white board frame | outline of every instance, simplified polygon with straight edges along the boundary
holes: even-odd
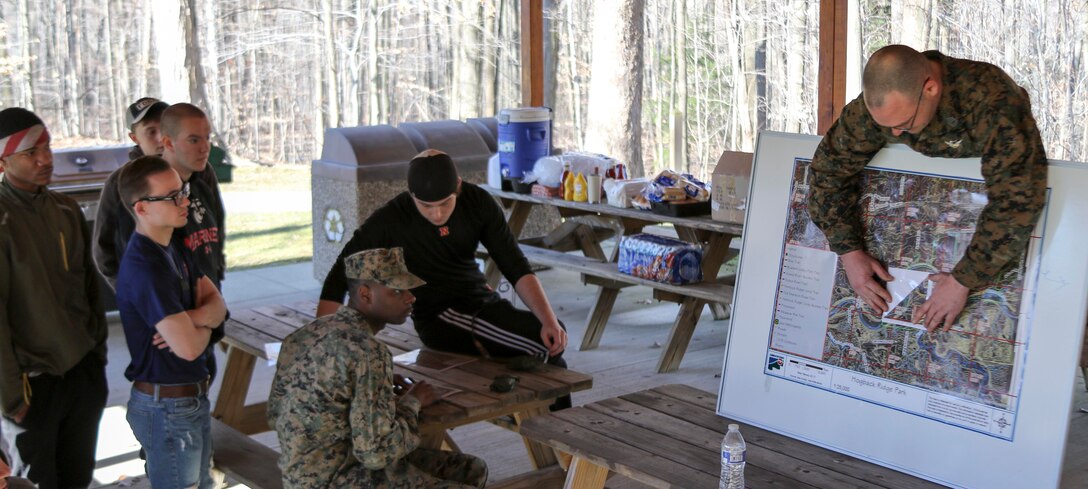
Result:
[[[762,132],[757,143],[729,337],[727,341],[717,413],[738,420],[930,480],[955,487],[1058,487],[1071,411],[1075,373],[1088,303],[1088,191],[1088,168],[1085,164],[1050,161],[1048,177],[1049,201],[1035,233],[1041,233],[1038,278],[1013,440],[1009,441],[765,374],[766,363],[795,158],[811,158],[821,138],[815,136]],[[981,181],[980,159],[928,158],[900,144],[883,149],[869,166]]]

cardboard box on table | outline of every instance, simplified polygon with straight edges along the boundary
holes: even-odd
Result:
[[[711,219],[739,224],[744,223],[753,159],[753,153],[724,151],[712,173],[711,182]]]

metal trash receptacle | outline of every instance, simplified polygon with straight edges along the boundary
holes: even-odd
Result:
[[[493,117],[487,118],[472,118],[466,119],[466,124],[475,130],[493,154],[498,151],[498,145],[497,141],[498,135],[498,125],[497,118]]]
[[[404,190],[407,164],[418,152],[410,140],[397,128],[386,125],[326,129],[321,159],[313,161],[311,172],[313,261],[313,272],[316,279],[323,280],[352,233],[372,212]]]
[[[430,148],[441,150],[450,155],[464,181],[480,184],[486,183],[487,161],[493,153],[475,130],[462,122],[449,120],[420,123],[402,123],[397,127],[381,125],[326,129],[320,160],[314,160],[311,171],[312,205],[313,272],[316,279],[323,280],[352,234],[371,213],[406,189],[407,166],[411,159],[422,150]],[[542,235],[559,224],[558,214],[552,209],[534,209],[534,213],[522,236]],[[543,233],[535,228],[550,226]]]

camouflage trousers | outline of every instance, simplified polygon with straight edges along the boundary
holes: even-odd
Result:
[[[359,475],[362,480],[352,481],[349,487],[371,487],[375,489],[417,489],[422,488],[445,489],[483,489],[488,477],[488,468],[483,460],[471,455],[438,450],[419,448],[408,454],[405,458],[383,471],[369,471],[359,467]]]

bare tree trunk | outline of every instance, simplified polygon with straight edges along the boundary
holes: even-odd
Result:
[[[30,18],[27,0],[17,0],[17,18],[19,46],[17,58],[23,63],[28,63],[30,59],[30,36],[29,32]],[[16,70],[13,74],[13,82],[16,87],[18,105],[34,112],[34,101],[33,78],[30,74],[22,70]]]
[[[557,75],[558,55],[557,34],[554,19],[557,12],[556,0],[543,0],[543,15],[544,72],[543,103],[545,107],[555,107],[557,88]]]
[[[364,39],[365,19],[367,15],[366,8],[362,2],[356,2],[353,18],[354,30],[352,37],[350,50],[346,53],[348,57],[346,63],[348,67],[345,74],[348,82],[343,94],[345,108],[343,117],[345,125],[349,127],[358,125],[363,117],[362,110],[363,101],[365,94],[362,88],[362,78],[365,74],[363,68],[364,59],[362,53]]]
[[[500,109],[497,105],[497,66],[500,49],[497,33],[497,19],[501,19],[502,1],[498,2],[481,2],[482,16],[482,27],[483,39],[478,57],[481,61],[479,77],[481,88],[481,116],[492,116],[497,115]],[[547,101],[547,88],[544,94]],[[557,47],[553,43],[553,48]]]
[[[187,73],[184,65],[185,57],[184,35],[182,31],[182,9],[179,0],[156,0],[152,9],[154,27],[153,32],[155,41],[156,53],[155,59],[158,64],[161,98],[171,103],[188,100],[190,93]]]
[[[326,127],[337,127],[341,124],[338,99],[339,91],[337,84],[337,70],[335,53],[333,41],[333,22],[331,0],[321,0],[322,11],[321,15],[323,31],[323,45],[324,71],[326,86],[325,93],[326,101],[325,106],[327,119]]]
[[[152,31],[153,15],[150,9],[150,0],[140,0],[137,12],[142,15],[135,17],[138,24],[138,36],[136,41],[137,49],[136,61],[130,86],[132,90],[131,96],[134,100],[151,94],[151,88],[149,84],[152,44]],[[161,88],[157,95],[161,99]]]
[[[381,103],[379,99],[380,92],[378,59],[379,55],[378,48],[378,21],[383,12],[377,5],[372,5],[367,18],[367,85],[368,101],[367,105],[368,115],[366,123],[371,125],[385,123],[381,109]]]
[[[462,119],[473,116],[478,115],[479,94],[480,90],[479,70],[476,63],[476,59],[480,43],[480,21],[478,4],[470,1],[463,1],[458,4],[451,5],[451,20],[455,29],[456,39],[451,46],[454,51],[454,93],[450,94],[451,110],[448,116],[453,119]]]
[[[511,16],[508,11],[517,9],[519,2],[513,1],[512,7],[507,0],[500,0],[496,20],[494,34],[496,40],[493,55],[494,78],[490,80],[492,85],[491,89],[495,94],[495,115],[502,109],[502,100],[500,97],[500,84],[503,77],[503,58],[504,48],[503,43],[504,35],[507,24],[511,23],[511,18],[517,19],[517,15]],[[516,77],[515,80],[520,90],[521,77]],[[515,20],[512,22],[519,22]]]
[[[587,140],[587,147],[613,156],[627,164],[633,176],[642,176],[645,172],[642,157],[641,103],[643,80],[643,28],[644,0],[621,0],[617,2],[600,0],[594,16],[594,52]]]
[[[201,89],[205,103],[203,108],[207,111],[212,123],[212,127],[216,132],[216,136],[218,143],[224,146],[226,142],[221,129],[228,126],[221,124],[224,120],[221,97],[219,75],[219,38],[218,33],[220,24],[219,20],[218,1],[212,0],[199,0],[201,22],[193,25],[199,26],[201,34],[200,39],[201,69],[205,83]]]
[[[676,34],[676,47],[675,51],[676,63],[676,76],[675,80],[676,102],[674,109],[675,113],[673,117],[674,125],[672,129],[674,133],[672,141],[681,143],[672,147],[673,152],[672,167],[678,170],[686,170],[688,164],[687,149],[688,100],[687,29],[686,23],[687,17],[686,0],[681,0],[676,4],[677,12],[674,27]]]
[[[806,17],[805,2],[792,2],[783,6],[786,14],[786,31],[787,46],[799,47],[802,49],[786,49],[784,72],[786,76],[784,86],[785,109],[788,114],[786,127],[786,131],[796,133],[801,132],[802,128],[801,118],[803,114],[799,108],[803,106],[804,85],[805,52],[803,48],[807,37],[804,30]]]
[[[114,66],[113,45],[106,43],[103,47],[105,65],[107,73],[106,77],[108,101],[104,106],[111,109],[123,107],[117,81],[113,75],[119,71],[118,67]],[[101,0],[99,4],[103,18],[103,33],[108,39],[113,37],[112,26],[109,0]],[[110,117],[108,125],[111,136],[116,139],[123,137],[126,131],[123,131],[123,117]],[[119,45],[124,46],[123,41]]]
[[[897,2],[892,2],[893,18],[899,17],[899,24],[900,39],[896,42],[922,50],[927,49],[931,40],[929,35],[930,29],[929,23],[930,17],[929,0],[901,0]],[[897,17],[896,12],[897,6],[899,10]]]
[[[312,69],[311,76],[313,80],[313,88],[310,99],[312,110],[311,137],[323,147],[323,138],[324,132],[327,126],[326,121],[323,100],[323,85],[322,74],[323,72],[322,63],[315,59],[310,64]]]
[[[572,84],[570,103],[573,113],[574,142],[579,147],[585,146],[585,124],[582,112],[582,93],[584,89],[581,81],[582,79],[578,64],[578,48],[576,44],[568,43],[569,54],[568,58],[570,75]],[[567,14],[567,38],[571,40],[576,39],[575,22],[575,13],[576,9],[572,2],[568,1],[566,6]]]
[[[185,0],[183,11],[183,29],[185,36],[185,64],[187,68],[189,84],[189,98],[190,102],[206,111],[210,119],[213,119],[214,114],[208,93],[208,82],[204,66],[200,32],[202,23],[199,15],[201,11],[198,0]],[[224,146],[224,142],[217,129],[217,125],[212,121],[212,141],[220,147]]]
[[[651,139],[654,148],[652,161],[648,163],[655,169],[665,161],[666,144],[664,136],[666,129],[667,114],[671,110],[673,101],[671,88],[674,84],[675,60],[670,62],[669,87],[662,87],[665,83],[661,74],[656,70],[648,70],[646,81],[649,93],[649,99],[654,102],[667,100],[668,104],[656,103],[656,111],[651,115],[654,135]],[[671,25],[668,3],[662,9],[656,11],[657,15],[647,17],[647,37],[656,34],[661,39],[667,38],[670,31],[666,26]],[[661,40],[655,42],[648,39],[651,60],[662,60],[664,50],[668,49],[668,44]],[[658,17],[665,17],[665,23],[658,22]],[[670,93],[667,98],[665,92]]]
[[[768,28],[764,22],[755,22],[756,26],[753,34],[754,52],[752,73],[754,74],[754,95],[749,99],[753,102],[755,122],[753,129],[753,142],[755,134],[767,127],[767,120],[768,106],[767,102],[768,86],[768,69],[767,58],[768,44],[767,40],[768,34]],[[758,9],[752,17],[756,19],[764,19],[770,7],[764,3],[756,7]]]
[[[64,0],[59,6],[58,12],[64,20],[58,20],[59,34],[63,33],[66,52],[63,62],[63,85],[62,106],[64,122],[66,128],[65,135],[71,136],[80,134],[83,128],[81,104],[79,99],[81,91],[81,78],[80,47],[76,31],[77,29],[73,27],[73,22],[77,22],[79,17],[74,15],[76,9],[75,0]]]

